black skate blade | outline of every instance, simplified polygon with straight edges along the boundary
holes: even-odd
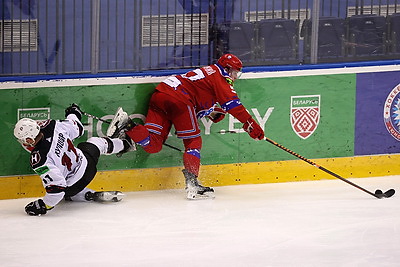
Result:
[[[380,199],[383,198],[389,198],[395,194],[395,190],[394,189],[390,189],[384,193],[380,190],[379,189],[375,191],[375,196]]]

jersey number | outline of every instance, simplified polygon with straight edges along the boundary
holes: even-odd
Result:
[[[201,69],[196,69],[194,70],[182,75],[182,77],[186,78],[192,81],[195,81],[205,78],[205,76]]]
[[[54,180],[48,175],[47,175],[42,179],[45,184],[52,182]]]

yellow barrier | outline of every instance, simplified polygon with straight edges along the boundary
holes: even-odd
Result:
[[[214,165],[202,165],[199,179],[205,186],[221,186],[266,183],[287,182],[332,179],[336,178],[300,160],[285,161],[245,163]],[[185,185],[181,167],[170,167],[166,168],[141,169],[110,171],[99,171],[89,187],[95,190],[118,190],[126,192],[133,191],[158,190],[184,188]],[[400,174],[400,154],[365,156],[322,159],[316,159],[312,161],[345,178],[355,178],[383,176]],[[0,199],[26,198],[43,196],[45,192],[38,175],[28,175],[25,176],[0,177]]]

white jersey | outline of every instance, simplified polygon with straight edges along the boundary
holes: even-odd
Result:
[[[54,206],[62,200],[65,194],[64,190],[78,181],[84,175],[87,165],[87,160],[82,151],[73,145],[73,140],[83,135],[83,126],[75,114],[69,114],[65,120],[47,120],[41,126],[41,131],[44,135],[43,137],[31,152],[30,162],[33,169],[41,178],[46,191],[43,201],[50,206]]]

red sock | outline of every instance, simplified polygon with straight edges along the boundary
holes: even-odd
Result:
[[[198,176],[199,172],[200,162],[200,155],[192,155],[198,153],[193,153],[193,151],[191,150],[189,150],[185,152],[183,156],[183,161],[185,169],[191,173],[197,176]]]

